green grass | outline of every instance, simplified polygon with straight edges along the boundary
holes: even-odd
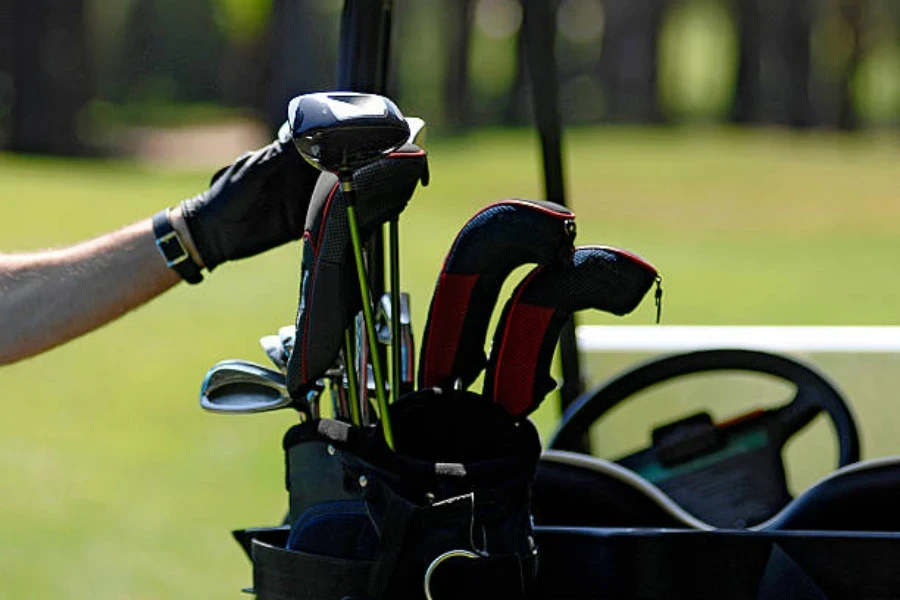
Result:
[[[239,588],[250,581],[250,567],[228,535],[230,528],[275,523],[286,508],[279,437],[292,421],[287,413],[235,418],[204,414],[197,405],[197,391],[206,369],[221,358],[239,357],[266,362],[256,339],[292,321],[296,307],[299,246],[291,245],[261,257],[219,268],[199,287],[180,286],[126,318],[45,355],[0,369],[0,389],[6,413],[0,421],[0,578],[5,596],[20,598],[240,598]],[[571,202],[579,216],[579,243],[611,243],[642,253],[664,272],[666,291],[665,322],[672,324],[896,324],[900,318],[900,283],[895,267],[900,251],[900,144],[896,139],[768,132],[607,129],[574,130],[567,137],[566,162]],[[150,171],[131,164],[49,160],[0,155],[0,195],[5,201],[0,240],[3,250],[23,250],[72,243],[137,220],[202,189],[210,174]],[[541,197],[540,168],[536,137],[530,132],[483,132],[464,138],[436,141],[431,148],[432,185],[418,193],[402,220],[403,284],[413,294],[416,331],[420,332],[437,269],[458,228],[483,204],[505,197]],[[864,361],[829,361],[827,371],[854,395],[869,457],[891,452],[900,419],[892,405],[897,361],[880,357],[876,376]],[[660,414],[675,411],[641,399],[630,414],[612,415],[621,425],[603,450],[613,452],[628,445],[622,432],[641,431]],[[649,324],[654,314],[649,302],[624,320],[585,314],[583,322]],[[798,467],[803,473],[827,467],[829,440],[821,432],[808,446],[824,466]],[[596,379],[638,358],[588,359]],[[537,418],[544,434],[551,429],[554,413],[550,402]],[[732,414],[731,403],[754,397],[756,387],[720,410]],[[693,400],[705,393],[688,391]]]

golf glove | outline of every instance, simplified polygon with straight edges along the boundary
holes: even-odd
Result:
[[[304,161],[294,148],[289,136],[279,135],[279,139],[264,147],[241,156],[231,165],[222,169],[213,176],[209,189],[198,195],[181,203],[183,214],[197,250],[207,269],[211,270],[223,262],[248,257],[301,237],[311,194],[319,175],[318,171]]]

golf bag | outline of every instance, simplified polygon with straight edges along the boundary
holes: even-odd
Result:
[[[470,392],[445,392],[435,389],[411,393],[390,407],[397,452],[388,449],[379,427],[358,427],[328,419],[307,421],[291,428],[284,437],[290,510],[285,528],[239,533],[249,545],[253,565],[254,591],[260,600],[317,600],[401,598],[519,599],[532,597],[537,575],[537,550],[530,511],[531,487],[541,446],[535,429],[527,420],[514,419],[488,400]]]

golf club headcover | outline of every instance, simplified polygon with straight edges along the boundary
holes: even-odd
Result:
[[[420,389],[435,387],[453,389],[459,381],[463,390],[477,378],[487,361],[484,348],[490,318],[505,279],[515,268],[528,263],[543,264],[567,258],[572,252],[575,234],[574,213],[560,205],[549,202],[514,199],[494,203],[480,211],[468,221],[458,234],[442,266],[431,301],[424,331],[420,359],[419,384]]]
[[[287,388],[292,397],[300,396],[333,365],[343,342],[344,330],[352,324],[354,316],[361,310],[361,299],[347,216],[347,205],[335,174],[323,173],[316,184],[308,210],[304,235],[295,342],[288,361]],[[361,241],[364,245],[379,227],[403,211],[420,181],[426,184],[428,175],[426,152],[417,146],[408,144],[400,149],[356,171],[353,176],[356,198],[355,204],[360,228]]]
[[[635,254],[611,247],[592,246],[577,248],[567,264],[540,266],[531,271],[516,288],[505,305],[495,333],[484,386],[484,394],[516,416],[523,416],[533,411],[555,386],[550,370],[553,353],[562,327],[573,312],[591,308],[622,316],[635,309],[658,278],[657,269]]]

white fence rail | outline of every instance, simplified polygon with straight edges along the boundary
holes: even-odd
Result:
[[[581,326],[576,330],[579,349],[584,352],[678,352],[717,348],[736,348],[780,352],[811,353],[889,353],[900,351],[900,327],[896,326],[687,326],[651,325],[647,326]]]

